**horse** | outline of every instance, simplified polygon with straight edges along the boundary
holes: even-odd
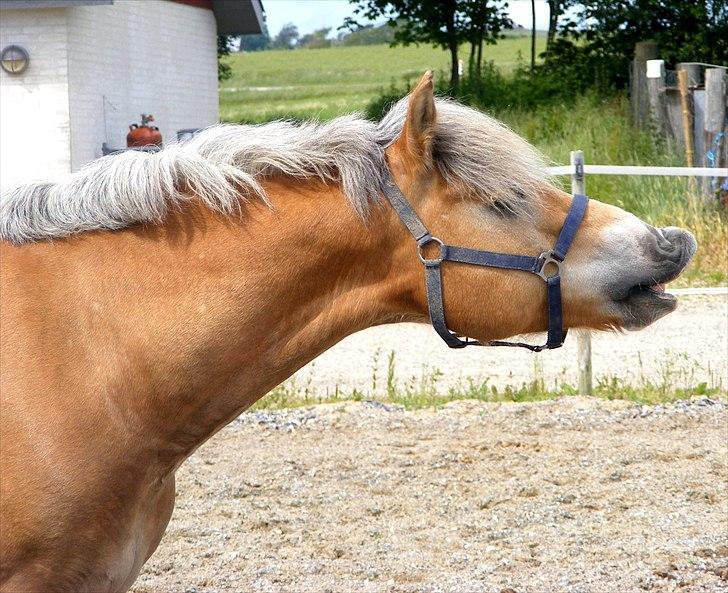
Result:
[[[549,252],[572,210],[572,197],[551,183],[539,152],[504,125],[482,113],[434,95],[430,72],[377,123],[352,114],[324,123],[275,122],[258,126],[218,125],[155,153],[125,152],[98,159],[58,183],[35,183],[10,191],[0,202],[1,269],[0,350],[1,441],[0,590],[4,592],[126,592],[158,545],[174,507],[176,470],[201,444],[298,369],[349,334],[381,323],[429,322],[428,294],[421,262],[437,262],[449,335],[468,335],[481,343],[544,330],[549,326],[548,293],[539,275],[495,267],[457,265],[438,257],[435,240],[414,241],[386,194],[393,186],[432,235],[468,248],[530,254]],[[620,208],[591,199],[560,269],[563,328],[640,329],[676,308],[676,300],[663,286],[682,272],[697,248],[690,232],[672,227],[657,230]]]

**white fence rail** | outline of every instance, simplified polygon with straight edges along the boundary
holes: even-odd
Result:
[[[584,165],[583,151],[571,151],[571,165],[551,167],[547,169],[550,175],[571,175],[572,193],[579,193],[586,194],[585,185],[585,174],[641,176],[671,176],[694,177],[711,177],[715,178],[728,177],[728,168],[690,167],[672,167],[597,165]],[[585,395],[592,395],[593,391],[592,364],[592,351],[591,334],[589,330],[576,330],[577,341],[579,380],[579,393]],[[670,289],[670,293],[679,296],[705,295],[710,296],[728,296],[728,286],[701,288]]]
[[[728,286],[721,286],[719,287],[702,287],[678,289],[671,289],[670,293],[676,296],[724,296],[728,297]]]
[[[607,175],[659,176],[704,177],[728,177],[728,168],[724,167],[674,167],[640,166],[598,165],[583,165],[583,173]],[[547,169],[548,173],[552,175],[575,175],[575,165],[566,165],[564,166],[554,166]]]

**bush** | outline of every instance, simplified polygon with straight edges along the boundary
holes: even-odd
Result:
[[[382,89],[379,95],[368,104],[365,110],[365,114],[367,118],[373,121],[379,121],[388,112],[392,105],[408,94],[410,89],[410,85],[406,84],[402,87],[397,87],[393,81],[388,90]]]
[[[561,21],[559,41],[548,48],[546,61],[554,61],[553,67],[568,68],[581,67],[586,78],[597,77],[597,84],[608,84],[624,90],[628,86],[630,65],[637,41],[653,40],[658,44],[660,57],[673,66],[679,62],[691,61],[721,64],[728,60],[728,2],[721,0],[709,2],[690,0],[620,0],[609,2],[598,0],[588,0],[572,4],[574,9]]]
[[[453,96],[463,103],[485,110],[523,109],[528,110],[556,104],[572,104],[581,96],[587,93],[600,97],[612,97],[616,91],[601,76],[600,66],[596,64],[590,69],[584,70],[584,65],[575,54],[570,56],[564,51],[563,61],[539,65],[533,73],[522,61],[511,76],[506,76],[491,62],[486,62],[479,72],[473,72],[463,78],[458,93],[453,95],[446,80],[441,77],[436,88],[438,94]],[[367,106],[366,116],[374,120],[380,119],[392,104],[408,93],[410,84],[398,88],[394,83]]]
[[[525,63],[521,61],[511,76],[505,77],[492,62],[486,63],[480,72],[468,77],[463,81],[458,98],[462,101],[482,108],[493,109],[516,108],[529,109],[556,104],[572,104],[579,96],[590,93],[603,97],[612,97],[617,90],[609,84],[603,64],[586,62],[578,54],[580,49],[572,46],[574,51],[570,56],[563,52],[563,61],[551,61],[537,66],[532,73]]]

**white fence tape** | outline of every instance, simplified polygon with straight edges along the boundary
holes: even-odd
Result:
[[[637,166],[599,165],[591,165],[585,164],[583,168],[584,173],[612,175],[663,176],[706,177],[728,177],[728,168],[692,167],[671,167]],[[548,167],[547,172],[552,175],[571,175],[575,174],[575,169],[573,165],[566,165],[562,166]]]

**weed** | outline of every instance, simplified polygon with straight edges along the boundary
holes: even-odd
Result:
[[[402,405],[407,409],[440,406],[452,401],[467,399],[492,402],[529,402],[578,395],[578,387],[565,382],[548,386],[544,380],[542,367],[535,361],[533,379],[529,382],[500,388],[489,383],[488,379],[477,380],[469,376],[456,385],[447,389],[440,389],[439,383],[443,375],[441,370],[423,365],[419,375],[411,376],[400,382],[395,374],[395,351],[390,351],[387,360],[387,373],[386,390],[383,394],[376,391],[368,393],[355,389],[348,393],[341,391],[337,385],[333,394],[318,395],[309,389],[300,390],[294,378],[278,387],[254,406],[258,409],[275,409],[305,406],[323,402],[360,401],[370,399]],[[610,375],[595,377],[594,392],[595,397],[607,399],[624,399],[640,403],[653,404],[670,402],[695,396],[727,395],[720,375],[695,360],[691,360],[686,353],[671,353],[662,361],[656,377],[650,378],[643,373],[641,360],[637,360],[638,376],[632,380]],[[698,381],[698,376],[705,377],[707,373],[708,380]]]
[[[395,373],[395,353],[392,349],[388,355],[387,364],[387,394],[390,399],[393,399],[396,395],[397,391]]]

